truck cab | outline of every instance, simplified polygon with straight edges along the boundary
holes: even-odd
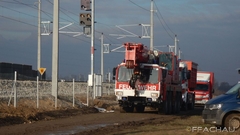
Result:
[[[210,100],[205,104],[204,109],[202,113],[202,118],[203,122],[207,124],[212,124],[226,129],[223,130],[234,131],[239,131],[240,129],[240,82],[238,82],[238,83],[225,93]]]
[[[213,89],[214,81],[214,74],[213,72],[203,71],[197,71],[197,84],[194,91],[195,93],[195,104],[198,105],[204,105],[208,100],[212,99],[212,95],[214,92],[214,87]]]

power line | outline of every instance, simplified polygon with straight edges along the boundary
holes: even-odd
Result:
[[[129,0],[130,2],[140,8],[149,12],[150,12],[149,9],[147,9],[137,4],[130,0]]]
[[[169,29],[173,34],[174,35],[176,35],[170,28],[165,21],[162,15],[155,2],[156,1],[153,1],[155,5],[155,6],[159,12],[159,16],[157,11],[157,14],[156,14],[161,24],[168,35],[173,39],[175,38],[172,36],[171,35],[168,31]],[[130,2],[140,8],[149,12],[150,12],[148,9],[144,8],[141,6],[137,4],[130,0],[129,0]],[[165,28],[165,24],[167,27],[167,28]],[[161,16],[161,20],[160,18]],[[168,30],[166,29],[168,28]]]
[[[12,2],[8,1],[0,0],[0,2],[8,3],[15,4],[19,4],[19,2]],[[30,5],[30,4],[29,3],[29,5]]]
[[[35,25],[28,23],[15,19],[5,16],[1,15],[0,16],[1,17],[11,20],[22,23],[28,25],[35,27],[37,27],[37,25]]]
[[[28,25],[35,27],[39,27],[38,26],[33,24],[22,21],[9,17],[2,15],[0,15],[1,17],[14,21]],[[31,15],[17,10],[13,9],[3,6],[0,5],[2,7],[12,11],[17,12],[21,14],[23,14],[31,17],[38,18],[37,16]],[[33,7],[32,7],[27,4],[20,2],[16,0],[13,1],[17,2],[14,4],[18,4],[30,7],[34,9],[37,9]],[[81,41],[89,43],[89,42],[84,40],[73,37],[65,34],[63,34],[63,35],[76,39],[81,40]]]
[[[29,7],[35,10],[39,10],[38,9],[36,6],[36,5],[31,6],[31,4],[27,4],[19,1],[17,0],[13,0],[16,2],[8,2],[12,4],[17,4]],[[28,25],[30,25],[34,27],[36,27],[38,26],[30,23],[27,23],[23,21],[18,20],[13,18],[2,15],[1,16],[1,17],[14,21]],[[32,15],[19,11],[3,6],[2,7],[12,11],[17,12],[24,15],[30,16],[34,18],[39,18],[36,16]],[[60,7],[61,12],[67,16],[71,19],[76,22],[75,19],[74,19],[66,13],[63,11],[66,11],[74,15],[78,16],[78,15],[65,9],[61,8]],[[48,16],[51,17],[53,15],[50,13],[46,12],[42,10],[40,11],[42,12]],[[61,34],[75,39],[76,39],[78,38],[75,38],[65,34]],[[89,42],[84,40],[78,39],[79,40],[83,41],[84,42],[89,43]],[[53,5],[53,3],[48,0],[46,1]],[[64,18],[62,19],[65,20],[70,21]],[[107,35],[106,37],[110,40],[110,39]],[[2,1],[0,2],[4,2],[6,1]],[[100,23],[98,22],[98,24],[102,24]],[[105,25],[108,26],[110,25]],[[49,16],[50,14],[51,16]],[[74,26],[76,26],[75,24]]]
[[[111,29],[114,31],[120,32],[120,33],[124,34],[122,30],[118,29],[113,25],[103,23],[99,22],[96,24],[99,24]],[[123,41],[123,39],[121,39],[111,38],[114,39],[117,41],[122,43]],[[128,37],[129,41],[133,40],[132,39],[131,40],[128,36],[127,39]],[[111,36],[107,35],[108,37],[109,40],[110,38],[109,37]],[[110,41],[112,41],[114,43],[111,39]],[[113,30],[113,28],[114,28],[114,29]],[[117,29],[117,30],[116,31],[116,29]]]
[[[155,2],[154,0],[155,7],[158,9],[156,10],[160,12],[156,12],[159,13],[164,23],[171,32],[175,35],[176,35],[170,28],[165,21],[159,9],[158,8],[157,4]]]
[[[64,11],[66,11],[73,14],[73,15],[76,15],[78,17],[78,15],[71,12],[61,7],[60,7],[60,12],[67,16],[68,17],[75,22],[75,23],[78,24],[79,22],[77,22],[75,19],[70,16],[66,13]],[[47,0],[47,2],[48,2],[53,5],[53,3],[52,2],[50,2],[50,0]],[[79,25],[77,25],[78,26],[74,25],[74,26],[76,26],[77,28],[79,28]],[[70,21],[66,19],[62,19],[67,21]],[[69,29],[69,27],[67,27]],[[63,11],[63,10],[65,10]]]
[[[37,18],[37,16],[31,15],[17,10],[13,9],[0,5],[0,7],[10,10],[16,12],[26,15],[32,17]]]

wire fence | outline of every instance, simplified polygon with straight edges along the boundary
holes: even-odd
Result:
[[[10,104],[12,104],[14,99],[14,107],[16,107],[18,103],[15,103],[15,101],[17,102],[21,99],[28,99],[37,101],[39,99],[52,98],[53,100],[52,92],[52,88],[51,81],[37,81],[37,79],[33,81],[31,80],[10,80],[0,79],[0,101]],[[59,81],[58,84],[58,99],[61,99],[69,102],[73,101],[73,105],[74,107],[74,102],[79,102],[79,100],[74,100],[74,98],[82,97],[86,97],[85,100],[87,97],[87,90],[89,90],[88,97],[93,97],[94,91],[93,93],[92,89],[88,89],[88,83],[86,82],[73,82],[75,81],[69,82],[63,82]],[[114,95],[114,83],[102,83],[101,89],[100,96],[110,95]],[[16,89],[16,94],[15,92]]]

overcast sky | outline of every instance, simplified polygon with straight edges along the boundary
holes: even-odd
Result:
[[[179,41],[179,46],[182,53],[181,55],[183,60],[191,60],[199,64],[198,69],[204,71],[213,71],[215,74],[215,78],[219,83],[224,82],[228,82],[232,85],[240,80],[240,76],[235,69],[240,68],[240,0],[154,0],[154,8],[156,12],[154,14],[154,46],[161,51],[168,51],[168,47],[156,47],[159,46],[174,45],[174,35],[176,34]],[[35,70],[37,69],[37,20],[38,22],[37,0],[0,0],[0,62],[6,62],[32,65]],[[104,35],[104,44],[111,44],[110,49],[116,48],[125,42],[132,42],[143,43],[148,46],[151,40],[128,37],[119,39],[109,34],[129,34],[115,27],[118,25],[124,25],[127,30],[137,35],[142,36],[142,27],[138,26],[131,26],[137,24],[150,24],[150,4],[151,0],[95,0],[95,19],[96,23],[95,52],[95,73],[100,73],[100,52],[101,48],[99,39],[102,32]],[[90,74],[90,53],[91,39],[84,35],[73,37],[73,34],[60,34],[59,39],[59,78],[67,76],[84,74],[86,79],[87,74]],[[87,12],[80,9],[80,0],[60,0],[60,27],[64,26],[62,22],[73,22],[74,24],[69,27],[61,31],[82,32],[82,26],[79,26],[79,13]],[[42,55],[41,66],[46,68],[47,76],[51,76],[52,64],[52,35],[47,36],[42,36]],[[108,54],[104,54],[104,72],[111,72],[113,67],[120,63],[124,58],[124,54],[117,52],[111,52]],[[53,0],[41,0],[42,4],[42,21],[52,21],[53,7]]]

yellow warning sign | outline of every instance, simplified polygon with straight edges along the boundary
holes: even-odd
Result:
[[[46,68],[40,68],[38,69],[41,75],[43,75],[46,70]]]

